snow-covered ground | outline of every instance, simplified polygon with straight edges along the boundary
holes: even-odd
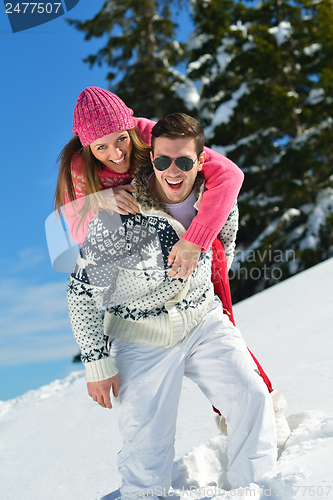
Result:
[[[193,383],[184,379],[178,419],[176,442],[176,459],[173,472],[173,486],[184,500],[212,497],[223,500],[245,498],[287,500],[292,498],[333,499],[333,493],[333,306],[333,258],[240,303],[235,308],[235,318],[249,346],[261,362],[276,388],[282,390],[288,401],[287,417],[293,432],[273,471],[262,485],[231,491],[224,490],[227,455],[227,439],[218,432],[210,405]],[[30,391],[18,398],[0,403],[0,500],[112,500],[119,496],[120,479],[118,475],[116,463],[121,444],[116,417],[113,410],[102,409],[87,396],[83,372],[74,372],[64,380],[58,380],[35,391]]]

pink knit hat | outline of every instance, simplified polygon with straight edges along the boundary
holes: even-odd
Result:
[[[116,95],[108,91],[98,87],[88,87],[79,94],[73,116],[73,134],[79,137],[82,145],[86,146],[98,139],[111,133],[126,130],[133,129],[135,125],[133,118],[133,110],[127,107],[123,101]]]

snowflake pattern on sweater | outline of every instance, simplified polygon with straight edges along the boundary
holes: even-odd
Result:
[[[72,330],[81,350],[81,359],[83,363],[89,363],[109,356],[104,337],[101,332],[103,331],[103,313],[101,309],[97,307],[93,298],[92,287],[70,277],[67,289],[67,300],[71,325]]]
[[[212,288],[210,277],[211,253],[201,253],[197,269],[191,274],[190,287],[185,281],[167,277],[169,269],[167,262],[169,251],[178,240],[179,235],[168,217],[138,214],[122,216],[101,211],[98,217],[90,222],[87,236],[68,283],[67,295],[71,324],[74,335],[81,348],[81,358],[84,363],[90,363],[109,356],[105,344],[102,308],[113,318],[118,318],[122,322],[131,322],[134,332],[140,324],[156,322],[160,316],[164,322],[169,313],[165,305],[179,294],[184,294],[183,298],[179,297],[174,306],[179,312],[186,324],[190,325],[194,318],[200,319],[212,298]],[[163,345],[168,341],[162,338],[158,341]],[[148,339],[147,342],[155,343],[155,340]]]
[[[116,213],[111,215],[105,211],[101,211],[98,218],[93,219],[89,225],[87,237],[82,247],[72,273],[72,278],[94,286],[94,298],[99,307],[119,316],[125,311],[123,305],[141,299],[146,299],[159,288],[163,289],[165,284],[169,291],[163,296],[163,300],[178,293],[184,287],[184,280],[176,280],[167,276],[169,269],[167,265],[168,255],[172,247],[179,239],[177,232],[166,218],[147,216],[141,214],[122,216]],[[156,298],[157,307],[149,312],[153,315],[161,314],[161,305]],[[140,307],[136,312],[136,318],[145,313],[145,308]],[[200,259],[205,258],[202,253]]]

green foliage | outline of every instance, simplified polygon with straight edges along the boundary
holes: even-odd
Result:
[[[102,37],[106,43],[96,54],[88,56],[85,60],[90,66],[106,64],[110,69],[107,78],[110,83],[110,90],[120,96],[128,106],[133,108],[137,116],[160,117],[167,113],[178,110],[185,110],[185,106],[182,100],[176,96],[173,89],[176,82],[183,82],[183,76],[173,68],[185,60],[186,56],[185,46],[175,40],[175,31],[176,25],[171,18],[171,7],[175,4],[180,7],[181,2],[161,0],[106,0],[97,15],[91,20],[81,22],[73,20],[68,21],[76,28],[86,34],[84,39],[89,40],[93,37]]]
[[[109,68],[108,78],[111,90],[120,96],[139,116],[158,117],[174,111],[188,111],[179,91],[179,83],[189,89],[196,85],[200,94],[199,105],[188,112],[199,118],[205,129],[207,143],[230,158],[244,170],[245,180],[239,197],[240,225],[237,242],[238,253],[231,282],[234,301],[240,300],[333,255],[333,143],[332,139],[333,117],[333,4],[331,0],[248,0],[243,2],[228,0],[184,0],[183,5],[190,3],[195,30],[187,46],[175,40],[176,24],[172,16],[182,2],[174,0],[107,0],[95,18],[86,22],[69,21],[85,34],[85,38],[100,37],[105,45],[99,52],[86,58],[89,65],[106,64]],[[189,58],[186,76],[175,70]]]
[[[243,268],[243,275],[231,280],[234,301],[239,300],[291,275],[319,262],[332,254],[332,239],[322,214],[329,216],[333,211],[333,196],[329,189],[333,184],[333,144],[332,140],[333,114],[333,73],[332,69],[333,25],[333,3],[329,0],[318,2],[307,0],[297,1],[263,0],[259,6],[257,2],[242,3],[196,0],[195,5],[196,36],[204,43],[194,44],[190,56],[189,75],[200,83],[201,93],[200,119],[205,124],[210,146],[222,146],[224,153],[245,171],[245,180],[239,199],[241,222],[238,238],[239,261],[235,265],[235,269]],[[271,262],[261,260],[269,243],[276,252],[293,251],[293,261]],[[257,252],[254,263],[246,261],[249,250]],[[254,268],[260,271],[258,280],[251,278]],[[277,268],[281,270],[281,277],[277,279],[279,272],[272,272]],[[265,264],[271,270],[264,275]]]

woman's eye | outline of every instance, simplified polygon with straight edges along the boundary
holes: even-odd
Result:
[[[122,138],[121,136],[118,140],[118,142],[122,142],[128,138],[124,136]]]
[[[100,146],[96,149],[101,150],[105,149],[105,146]]]

